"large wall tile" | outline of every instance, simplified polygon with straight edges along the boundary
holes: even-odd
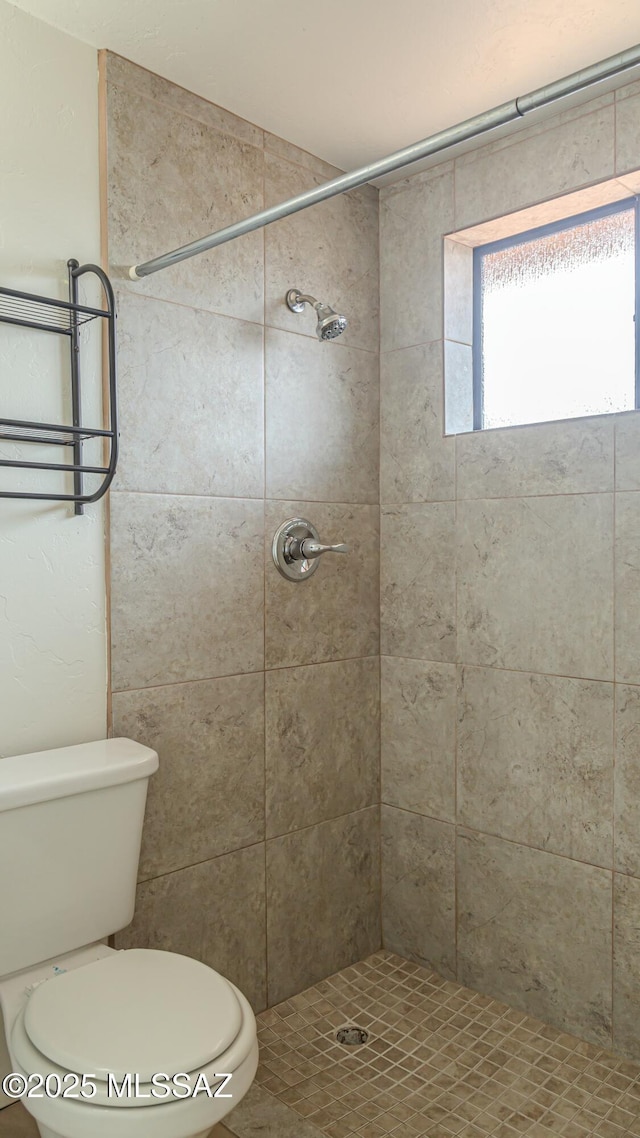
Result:
[[[302,314],[291,313],[285,302],[286,292],[293,287],[314,296],[348,318],[348,325],[340,340],[344,344],[377,352],[379,339],[378,326],[379,287],[378,258],[378,204],[369,187],[333,198],[283,220],[265,230],[266,278],[266,324],[315,338],[316,314],[308,306]],[[313,173],[267,152],[265,156],[265,205],[269,207],[327,181],[327,175],[322,172]]]
[[[382,897],[383,943],[385,948],[417,962],[434,968],[445,977],[454,978],[456,973],[455,892],[455,829],[451,825],[387,806],[382,806]]]
[[[154,877],[264,839],[264,736],[263,675],[256,674],[195,683],[187,683],[113,694],[114,735],[128,736],[157,750],[160,758],[159,770],[150,781],[139,871],[140,878]]]
[[[165,103],[175,111],[259,147],[263,145],[264,132],[252,123],[174,83],[112,52],[106,52],[108,84],[121,88],[127,88],[150,99]]]
[[[202,910],[203,936],[201,955],[202,961],[231,980],[247,997],[255,1010],[262,1010],[267,1004],[266,956],[265,846],[261,844],[248,847],[204,863],[202,868],[200,901]]]
[[[201,957],[203,937],[203,919],[201,890],[203,878],[202,865],[197,865],[138,884],[137,889],[135,915],[131,924],[116,934],[114,946],[118,949],[143,948],[174,952],[197,958]]]
[[[458,956],[460,981],[565,1030],[597,1043],[610,1044],[611,1032],[612,874],[607,871],[494,838],[462,832],[458,836]]]
[[[442,342],[395,351],[381,357],[380,499],[385,503],[449,500],[455,496],[455,473],[454,440],[444,438],[443,405]]]
[[[616,100],[616,172],[623,173],[627,171],[636,170],[640,167],[640,130],[639,126],[640,110],[640,94],[632,97],[623,97]]]
[[[612,679],[612,495],[586,495],[462,502],[458,503],[458,639],[460,660],[469,663],[590,678]]]
[[[615,1050],[634,1060],[640,1061],[640,1018],[638,1014],[638,1001],[640,989],[640,881],[634,878],[616,874],[614,878],[614,920],[613,1009],[613,1043]]]
[[[615,807],[614,823],[615,843],[615,865],[617,869],[640,877],[640,687],[617,685],[616,690],[616,737],[615,760],[615,789],[614,793]]]
[[[383,657],[381,661],[381,748],[382,802],[451,822],[455,822],[455,797],[456,667],[451,664],[437,664],[402,658]]]
[[[266,503],[266,661],[269,668],[321,662],[336,659],[377,655],[379,650],[379,512],[377,507],[282,501]],[[316,526],[324,543],[347,542],[351,548],[347,555],[326,554],[314,576],[303,582],[292,582],[282,577],[272,561],[271,549],[273,534],[282,522],[292,517],[304,517]]]
[[[473,430],[473,356],[471,346],[446,339],[444,343],[445,391],[445,430],[448,435],[455,435]]]
[[[265,131],[264,136],[264,149],[275,156],[315,174],[321,175],[323,180],[327,181],[340,175],[343,171],[308,151],[302,149],[289,141]]]
[[[444,238],[444,335],[446,339],[468,345],[472,344],[473,334],[473,248],[456,240]]]
[[[376,656],[360,660],[350,660],[272,671],[266,674],[266,786],[267,834],[272,837],[372,805],[379,800],[379,662]]]
[[[269,1003],[275,1004],[378,949],[380,944],[379,809],[374,807],[271,840],[267,844],[267,888]]]
[[[132,688],[259,670],[263,665],[263,576],[256,572],[263,540],[263,503],[238,500],[116,493],[111,500],[113,689]]]
[[[258,325],[122,292],[119,297],[118,347],[121,447],[116,488],[144,491],[243,497],[262,497],[264,490],[263,334]]]
[[[380,203],[381,254],[380,259],[381,287],[381,348],[386,351],[441,339],[443,335],[443,303],[442,299],[443,253],[442,234],[454,229],[453,193],[454,189],[453,172],[437,172],[431,177],[423,179],[405,189],[382,191]]]
[[[480,146],[471,144],[467,147],[467,152],[481,149],[485,157],[495,154],[520,142],[529,140],[558,128],[608,107],[612,107],[615,97],[613,90],[593,96],[597,87],[572,95],[564,105],[558,102],[528,113],[525,118],[492,131],[484,137],[491,140]]]
[[[267,497],[275,498],[371,503],[378,502],[379,433],[379,390],[378,357],[372,353],[346,347],[341,343],[320,343],[314,338],[266,329],[266,391]]]
[[[258,322],[263,318],[263,235],[257,232],[171,267],[133,284],[128,278],[128,268],[183,245],[239,220],[238,201],[242,201],[242,215],[258,212],[263,206],[263,151],[175,110],[164,101],[150,100],[129,89],[108,88],[109,145],[108,149],[109,249],[112,276],[135,293],[164,298]]]
[[[613,684],[482,668],[466,668],[462,671],[458,702],[458,819],[464,825],[580,860],[612,867],[613,732]]]
[[[456,211],[456,228],[472,225],[612,176],[614,171],[614,113],[611,105],[552,127],[548,131],[499,149],[495,147],[481,148],[457,159],[455,181]]]
[[[544,225],[551,224],[629,197],[630,192],[636,192],[628,183],[636,176],[630,175],[620,179],[609,179],[584,186],[577,190],[544,200],[507,214],[466,228],[452,236],[467,243],[470,247],[521,234]],[[492,144],[484,148],[485,159],[492,152],[494,144],[496,149],[504,149],[505,145],[512,145],[514,141],[505,139],[500,143]],[[603,99],[612,101],[609,95]]]
[[[418,658],[435,661],[455,661],[456,644],[455,627],[455,503],[435,503],[426,505],[387,506],[381,510],[381,641],[383,654]]]
[[[640,413],[632,412],[616,417],[615,428],[615,463],[616,489],[624,491],[635,491],[640,490]]]
[[[588,420],[583,419],[476,432],[458,437],[456,448],[458,497],[463,498],[501,498],[514,496],[600,492],[613,491],[613,418]]]
[[[430,185],[433,180],[454,173],[454,159],[437,159],[433,156],[432,163],[424,169],[418,170],[419,164],[412,169],[407,166],[408,174],[381,188],[381,197],[390,198],[407,190],[411,190]]]
[[[265,863],[264,845],[260,844],[142,883],[138,887],[134,922],[115,937],[117,949],[148,948],[181,953],[203,961],[234,982],[247,997],[256,1011],[262,1010],[266,1003]]]
[[[620,682],[640,683],[640,493],[618,493],[616,498],[616,677]]]

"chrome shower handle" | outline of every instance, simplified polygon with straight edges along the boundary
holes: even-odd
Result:
[[[320,542],[319,533],[309,520],[301,518],[290,518],[279,526],[274,535],[272,546],[272,558],[279,572],[290,581],[298,582],[309,579],[319,567],[319,559],[323,554],[328,552],[345,554],[349,552],[349,547],[346,543],[326,544]]]
[[[300,552],[303,558],[308,559],[312,559],[317,558],[323,554],[329,552],[344,554],[349,553],[349,546],[345,543],[330,545],[325,545],[310,539],[304,539],[300,544]]]

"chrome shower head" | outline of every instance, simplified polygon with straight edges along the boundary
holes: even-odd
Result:
[[[286,295],[286,303],[291,311],[298,313],[303,312],[305,304],[310,304],[316,311],[318,318],[316,332],[319,340],[323,341],[337,338],[347,327],[347,319],[334,311],[331,307],[306,294],[302,294],[298,289],[290,289]]]

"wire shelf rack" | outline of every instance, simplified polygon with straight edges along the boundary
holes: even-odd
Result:
[[[85,504],[95,502],[107,492],[115,474],[118,452],[116,365],[115,303],[111,283],[102,269],[92,263],[82,266],[75,260],[68,260],[69,302],[0,287],[0,322],[67,336],[70,344],[72,424],[54,424],[0,417],[0,441],[70,448],[70,462],[44,462],[13,458],[0,458],[0,468],[63,472],[73,475],[73,494],[0,490],[0,498],[14,498],[74,502],[76,514],[81,514]],[[108,383],[107,428],[87,426],[82,421],[82,415],[79,330],[87,321],[103,320],[106,332]],[[78,281],[85,273],[97,276],[101,284],[106,302],[105,309],[94,308],[78,303]],[[92,439],[103,439],[106,456],[103,465],[89,465],[83,459],[83,443]],[[92,493],[85,493],[84,476],[88,474],[104,475],[98,488]]]
[[[85,306],[0,287],[0,321],[40,330],[49,331],[71,335],[74,328],[105,315],[103,311]]]

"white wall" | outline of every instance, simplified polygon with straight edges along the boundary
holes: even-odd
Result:
[[[101,506],[88,506],[85,516],[76,518],[66,505],[0,499],[0,757],[102,737],[106,734],[106,676],[104,522]],[[99,206],[97,64],[96,51],[0,0],[0,147],[2,174],[0,181],[0,285],[66,297],[66,260],[73,256],[82,262],[99,260]],[[36,419],[68,414],[65,339],[0,325],[0,415]],[[98,342],[89,341],[87,377],[90,393],[86,413],[100,416]],[[0,470],[0,489],[9,487],[8,474]],[[13,484],[27,486],[26,478],[12,474]],[[40,475],[42,488],[56,476]]]

